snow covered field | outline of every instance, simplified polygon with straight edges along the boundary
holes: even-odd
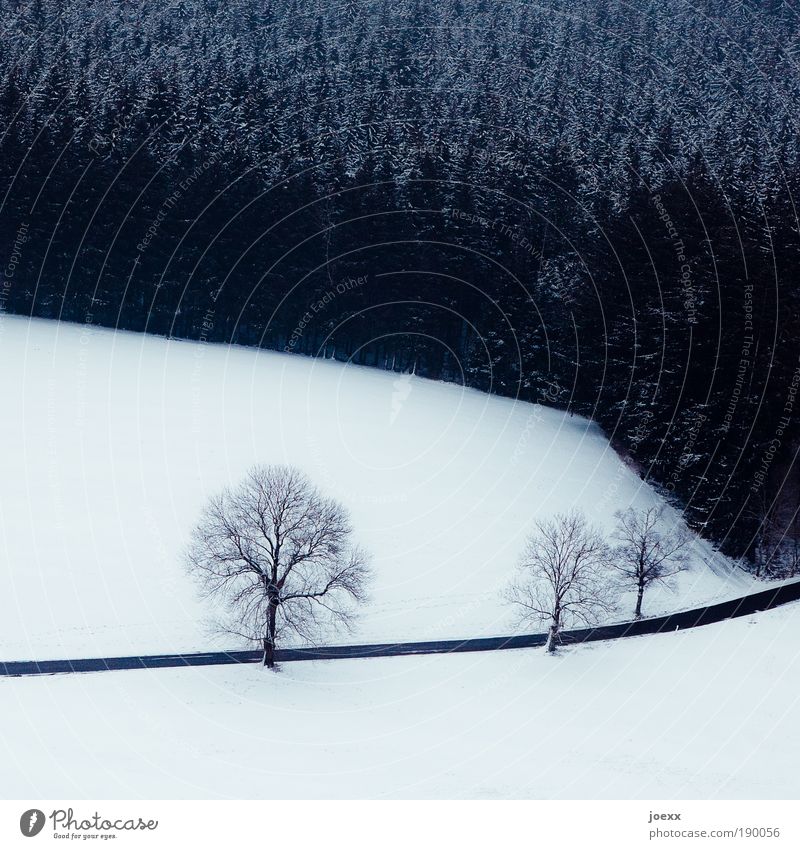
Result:
[[[508,632],[508,612],[496,595],[513,571],[523,538],[533,519],[578,505],[596,522],[610,528],[615,508],[653,503],[657,496],[621,463],[598,428],[575,416],[422,379],[276,353],[182,342],[0,315],[0,387],[6,411],[0,422],[3,457],[0,479],[0,657],[7,660],[197,650],[219,645],[204,630],[206,614],[180,564],[180,553],[204,500],[256,462],[296,464],[351,509],[358,540],[373,552],[376,577],[371,600],[357,634],[335,636],[338,641],[444,638]],[[677,594],[667,591],[645,598],[646,614],[746,592],[749,580],[700,544],[692,571],[683,576]],[[208,673],[226,692],[232,672]],[[456,677],[473,662],[447,661]],[[191,688],[196,674],[175,675]]]
[[[576,647],[549,658],[539,649],[480,654],[286,664],[277,676],[256,666],[122,672],[0,680],[3,723],[0,795],[4,798],[276,798],[285,797],[544,798],[753,798],[796,799],[800,794],[800,739],[797,734],[800,604],[691,631]]]

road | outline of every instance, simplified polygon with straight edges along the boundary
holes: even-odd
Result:
[[[687,611],[630,622],[561,632],[562,642],[566,644],[615,639],[694,628],[770,609],[800,599],[800,580],[738,598]],[[546,634],[397,643],[285,648],[276,650],[276,660],[280,662],[400,656],[409,655],[488,651],[537,647],[545,644]],[[208,652],[62,660],[20,661],[0,662],[0,676],[23,676],[66,673],[213,665],[260,662],[262,655],[259,650]]]

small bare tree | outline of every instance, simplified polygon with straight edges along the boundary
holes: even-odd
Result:
[[[780,505],[773,487],[761,486],[755,494],[748,497],[743,515],[758,524],[752,544],[752,552],[755,568],[755,577],[760,578],[770,578],[779,566],[783,536],[780,518]]]
[[[200,582],[203,594],[221,601],[224,610],[217,624],[224,631],[262,644],[265,666],[274,668],[276,642],[286,632],[314,641],[325,627],[338,626],[351,627],[356,603],[364,602],[369,570],[366,554],[351,543],[352,530],[347,510],[337,502],[321,495],[302,472],[287,466],[255,466],[239,485],[209,500],[194,531],[186,555],[188,569]]]
[[[629,509],[616,512],[617,526],[612,538],[617,542],[611,553],[613,566],[621,575],[625,585],[633,585],[637,593],[634,615],[636,619],[641,618],[643,597],[647,588],[655,583],[667,583],[677,574],[688,567],[688,548],[692,538],[684,526],[676,525],[668,529],[664,528],[664,506],[654,507],[641,510]]]
[[[615,609],[613,582],[609,580],[608,548],[600,532],[588,523],[581,511],[572,511],[535,524],[535,531],[527,538],[517,575],[506,591],[506,599],[517,608],[521,622],[548,623],[547,651],[553,653],[556,649],[562,627],[576,624],[593,625]]]

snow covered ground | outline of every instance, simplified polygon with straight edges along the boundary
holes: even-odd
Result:
[[[508,632],[510,615],[496,594],[512,572],[531,520],[578,505],[596,522],[610,528],[615,508],[652,503],[658,497],[622,464],[600,431],[582,418],[422,379],[276,353],[182,342],[66,324],[0,316],[0,390],[6,410],[0,422],[3,456],[0,483],[0,655],[5,660],[196,650],[217,646],[202,624],[207,615],[180,565],[180,553],[204,500],[257,462],[296,464],[351,509],[359,541],[373,552],[376,576],[373,597],[357,633],[334,641],[446,638]],[[751,582],[705,545],[698,545],[692,571],[683,576],[677,592],[664,591],[645,599],[648,614],[746,592]],[[231,672],[209,674],[225,691]]]
[[[0,680],[3,721],[0,737],[0,795],[4,798],[345,798],[402,797],[425,798],[745,798],[796,799],[800,794],[800,739],[797,735],[800,605],[689,631],[574,647],[553,658],[536,649],[479,654],[285,664],[279,675],[255,666],[136,671]]]

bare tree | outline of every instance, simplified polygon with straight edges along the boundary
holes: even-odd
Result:
[[[609,580],[608,548],[600,532],[588,523],[581,511],[572,511],[535,524],[535,531],[527,538],[517,575],[506,591],[506,599],[517,608],[522,622],[548,623],[547,652],[555,652],[562,627],[575,624],[594,625],[602,616],[611,613],[615,606],[613,582]]]
[[[755,577],[763,578],[771,577],[773,572],[778,568],[783,537],[780,519],[780,504],[773,485],[760,487],[756,493],[749,495],[744,512],[744,516],[758,524],[752,542],[751,548],[755,569]]]
[[[756,578],[768,579],[794,577],[800,570],[800,464],[792,462],[775,463],[768,478],[748,498],[743,515],[755,525],[748,553],[752,559]],[[792,451],[797,454],[798,445],[792,444]]]
[[[786,541],[786,573],[788,577],[795,577],[800,569],[800,488],[794,493],[794,508],[790,513],[787,520]]]
[[[641,618],[643,597],[647,588],[656,583],[667,583],[677,574],[688,567],[688,549],[692,538],[684,525],[675,525],[669,528],[664,527],[665,507],[654,506],[643,510],[629,509],[614,513],[618,523],[612,538],[618,543],[612,550],[612,565],[621,575],[625,585],[633,584],[637,593],[634,615],[636,619]]]
[[[203,593],[222,602],[223,612],[218,624],[222,630],[262,644],[265,665],[274,668],[276,643],[283,634],[290,633],[313,642],[326,627],[351,627],[356,604],[365,600],[365,588],[370,574],[366,553],[351,543],[352,530],[347,510],[337,502],[321,495],[302,472],[288,466],[255,466],[239,485],[209,500],[194,531],[186,555],[188,569],[199,579]]]

